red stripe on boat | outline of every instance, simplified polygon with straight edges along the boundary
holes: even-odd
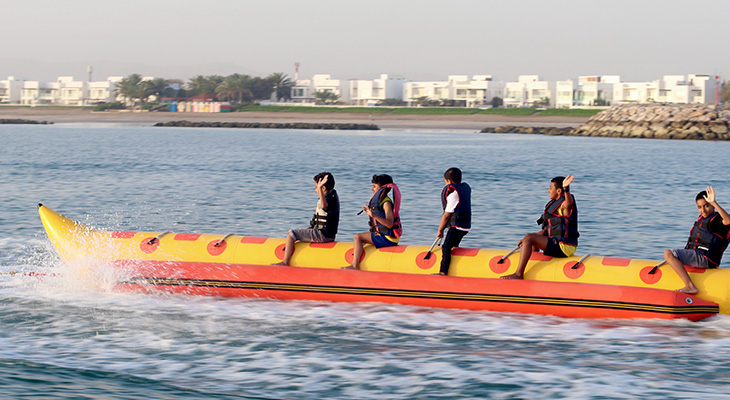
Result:
[[[265,243],[268,238],[266,237],[249,236],[246,236],[242,237],[240,242],[242,243],[257,244],[261,244]]]
[[[406,249],[407,246],[403,246],[397,245],[396,246],[392,246],[380,248],[379,251],[383,252],[394,253],[403,253]]]
[[[126,239],[131,238],[137,233],[134,231],[113,231],[111,235],[112,238],[119,238]]]
[[[603,257],[602,261],[602,265],[607,266],[612,266],[625,267],[629,265],[631,261],[631,259],[630,258],[608,257]]]
[[[330,249],[328,248],[333,248],[336,246],[336,242],[332,241],[334,242],[320,243],[310,242],[309,247],[314,248],[325,248]]]
[[[466,248],[456,247],[452,249],[452,256],[456,256],[473,257],[477,255],[480,249],[476,248]]]
[[[531,255],[530,260],[533,261],[549,261],[553,259],[551,258],[553,257],[544,255],[544,253],[534,251]]]
[[[184,233],[179,233],[174,236],[175,241],[176,240],[181,241],[194,241],[198,239],[201,235],[202,234]]]

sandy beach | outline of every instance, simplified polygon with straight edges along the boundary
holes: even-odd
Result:
[[[365,123],[377,124],[382,129],[447,130],[480,130],[486,127],[494,127],[507,125],[557,127],[577,127],[586,122],[590,117],[538,116],[515,116],[482,114],[470,115],[413,115],[391,114],[372,114],[372,120],[369,114],[361,113],[307,113],[285,112],[246,112],[224,113],[187,113],[112,111],[108,112],[93,112],[89,109],[54,107],[13,107],[5,106],[0,108],[0,118],[17,118],[58,123],[122,123],[151,124],[180,120],[214,122],[258,122]]]

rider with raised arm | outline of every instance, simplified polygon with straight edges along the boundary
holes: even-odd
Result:
[[[730,215],[717,203],[714,188],[708,185],[706,190],[697,194],[696,199],[697,208],[700,214],[693,226],[685,249],[675,249],[665,250],[664,259],[676,272],[686,285],[676,291],[694,295],[699,291],[692,281],[684,266],[706,269],[719,267],[722,256],[730,241]]]
[[[578,214],[575,199],[570,193],[570,185],[574,178],[573,174],[566,177],[556,177],[551,180],[548,192],[550,200],[545,207],[544,212],[538,222],[542,227],[541,231],[527,234],[517,243],[522,249],[519,263],[515,272],[501,277],[503,279],[523,279],[526,266],[534,249],[543,250],[545,255],[562,258],[572,256],[576,251],[578,239]]]

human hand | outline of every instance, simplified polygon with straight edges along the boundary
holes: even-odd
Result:
[[[708,203],[714,203],[715,201],[715,195],[714,188],[711,186],[707,186],[706,190],[707,194],[704,198]]]
[[[572,182],[575,176],[573,175],[567,175],[564,179],[562,185],[563,188],[568,187]]]
[[[437,238],[443,238],[444,236],[444,230],[442,229],[438,229],[437,234]]]
[[[318,190],[321,190],[324,186],[325,184],[328,180],[328,175],[326,175],[315,183]]]
[[[522,239],[518,242],[517,247],[522,247],[523,240]]]

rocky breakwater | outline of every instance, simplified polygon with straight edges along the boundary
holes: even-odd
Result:
[[[696,140],[730,140],[730,108],[726,107],[718,111],[714,106],[695,104],[688,105],[650,104],[637,104],[615,106],[599,113],[594,116],[585,124],[571,131],[569,135],[638,138],[675,139]]]
[[[188,127],[221,128],[239,128],[262,129],[312,129],[335,130],[381,130],[378,126],[371,124],[345,123],[305,123],[301,122],[295,123],[270,123],[248,122],[193,122],[182,120],[184,121],[171,121],[163,123],[161,122],[154,125],[156,127]]]

